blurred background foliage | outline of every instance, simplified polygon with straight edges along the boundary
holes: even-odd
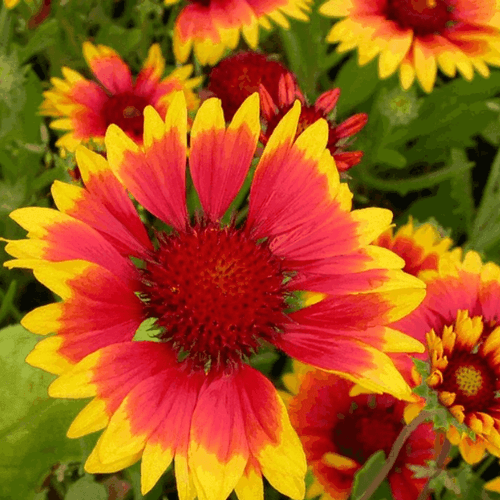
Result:
[[[458,244],[478,251],[488,260],[500,262],[500,70],[493,70],[488,80],[476,75],[473,81],[441,78],[429,96],[415,85],[407,92],[401,91],[396,75],[382,82],[376,75],[376,61],[359,68],[355,54],[338,54],[323,41],[332,21],[318,15],[314,6],[310,24],[291,20],[291,30],[261,31],[261,51],[278,54],[294,73],[311,103],[324,91],[338,86],[342,93],[336,110],[338,122],[355,113],[367,112],[370,122],[358,135],[355,146],[366,153],[361,163],[348,172],[355,207],[380,206],[392,209],[397,224],[405,223],[411,214],[417,221],[434,220]],[[171,46],[172,29],[179,7],[167,8],[157,0],[53,0],[49,16],[40,22],[36,14],[42,6],[39,0],[19,3],[13,11],[2,6],[0,17],[0,233],[6,239],[21,239],[25,232],[7,217],[12,210],[24,206],[53,206],[49,187],[55,179],[70,181],[67,169],[69,160],[61,159],[55,146],[56,135],[48,126],[48,121],[37,113],[50,77],[59,76],[64,65],[90,76],[81,52],[85,40],[114,47],[136,72],[153,42],[160,43],[168,65],[175,66]],[[133,498],[177,498],[173,474],[169,472],[146,497],[141,496],[139,464],[119,474],[96,476],[85,474],[81,462],[95,443],[96,435],[76,440],[66,439],[65,432],[83,402],[48,400],[46,387],[53,377],[24,364],[24,358],[38,339],[16,324],[26,312],[55,298],[33,278],[30,271],[0,269],[0,375],[3,382],[0,388],[0,499],[96,500]],[[492,460],[475,468],[460,463],[456,482],[444,476],[437,477],[437,498],[488,499],[500,496],[482,491],[483,475],[499,471]],[[287,361],[274,352],[263,352],[253,363],[276,383]],[[265,499],[275,500],[284,497],[268,487]],[[195,74],[207,74],[209,69],[195,64]],[[375,498],[385,498],[387,490],[382,486]],[[9,258],[1,247],[1,262]]]

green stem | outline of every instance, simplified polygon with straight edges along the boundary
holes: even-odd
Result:
[[[405,443],[410,436],[416,429],[419,425],[429,418],[428,412],[422,411],[419,415],[403,428],[394,443],[391,449],[388,457],[384,465],[373,481],[368,487],[360,498],[359,500],[368,500],[378,488],[387,476],[393,467],[397,459],[399,454]]]
[[[333,52],[327,56],[325,58],[321,64],[321,69],[325,71],[326,71],[335,66],[347,55],[344,53],[340,53],[336,51]]]
[[[308,82],[305,81],[307,77],[305,69],[307,67],[300,41],[293,31],[279,28],[280,37],[286,54],[288,65],[290,68],[296,75],[303,90],[308,94]]]
[[[378,189],[385,191],[395,191],[404,196],[408,192],[421,190],[437,184],[456,174],[470,169],[470,166],[467,164],[462,167],[457,167],[453,165],[441,169],[435,172],[408,179],[397,180],[381,179],[370,173],[365,167],[359,174],[363,182],[372,187]]]
[[[13,280],[10,284],[6,292],[0,289],[0,298],[2,302],[0,309],[0,324],[8,314],[10,312],[16,321],[18,322],[22,319],[23,315],[15,306],[12,302],[14,297],[17,286],[17,281]]]
[[[469,244],[470,247],[478,250],[482,249],[480,244],[481,234],[487,227],[493,214],[496,218],[497,213],[492,214],[491,212],[492,204],[497,201],[499,190],[500,192],[500,149],[496,155],[492,164],[490,172],[477,213],[473,226],[474,228]]]
[[[431,488],[430,485],[433,479],[435,479],[442,471],[444,467],[446,459],[451,449],[451,444],[446,437],[442,448],[436,461],[436,465],[437,469],[435,473],[428,479],[423,489],[418,496],[417,500],[426,500],[431,492]]]
[[[479,468],[477,469],[476,474],[480,478],[489,467],[498,457],[497,457],[493,455],[489,455],[483,462]]]

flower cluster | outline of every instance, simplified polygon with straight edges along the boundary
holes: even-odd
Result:
[[[427,128],[433,133],[450,125],[456,114],[436,125],[441,102],[448,81],[458,72],[470,82],[475,71],[488,78],[491,66],[500,66],[500,0],[323,0],[316,5],[312,0],[165,0],[161,6],[126,0],[106,14],[111,21],[127,11],[123,21],[106,29],[92,23],[107,10],[101,6],[82,22],[84,33],[73,36],[68,22],[64,34],[77,49],[67,67],[50,60],[50,75],[37,103],[47,172],[35,179],[11,174],[14,162],[42,148],[27,134],[19,140],[10,116],[27,113],[25,86],[34,92],[21,65],[29,62],[39,72],[46,62],[35,47],[52,28],[47,24],[21,50],[6,48],[0,83],[6,97],[0,104],[8,118],[0,129],[7,153],[0,152],[0,193],[8,193],[1,209],[28,234],[5,234],[6,268],[27,270],[58,299],[21,315],[12,304],[16,284],[2,296],[1,320],[11,306],[24,329],[41,336],[25,362],[56,376],[47,390],[52,398],[91,399],[72,422],[66,435],[72,439],[101,432],[83,467],[90,474],[116,473],[140,461],[142,495],[148,495],[172,466],[179,500],[262,500],[269,487],[292,499],[365,500],[381,486],[395,500],[429,500],[431,490],[457,485],[448,454],[453,445],[459,451],[465,475],[488,454],[500,458],[500,267],[480,254],[498,217],[487,210],[487,202],[474,203],[466,155],[452,129],[451,166],[439,173],[426,152],[434,137],[420,138]],[[377,187],[402,195],[435,186],[444,179],[447,188],[431,191],[436,200],[460,198],[465,251],[431,218],[420,224],[414,214],[426,212],[416,203],[395,213],[409,215],[407,224],[395,226],[392,209],[402,197],[381,196]],[[0,20],[6,39],[18,40],[52,16],[60,20],[66,3],[5,0]],[[486,127],[483,114],[497,108],[494,80],[471,114],[484,136],[498,136],[498,116]],[[347,73],[364,73],[347,54],[356,48],[359,67],[378,57],[378,76],[383,80],[398,72],[391,83],[357,81]],[[23,207],[13,198],[37,184],[40,206]],[[500,165],[496,160],[485,189],[491,201],[496,196]],[[423,172],[405,184],[406,153]],[[30,14],[11,24],[11,11]],[[463,178],[471,190],[456,196]],[[112,34],[126,42],[103,45]],[[454,86],[454,100],[469,83]],[[485,487],[500,492],[499,478]],[[362,484],[368,469],[372,484]],[[133,25],[137,36],[124,36]]]

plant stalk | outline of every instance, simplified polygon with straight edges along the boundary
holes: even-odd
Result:
[[[384,465],[373,481],[368,487],[360,498],[359,500],[368,500],[378,488],[387,476],[393,467],[404,444],[416,428],[427,419],[429,418],[428,412],[422,411],[419,415],[403,428],[394,443],[391,449],[388,457]]]

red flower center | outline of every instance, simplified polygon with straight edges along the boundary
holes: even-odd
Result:
[[[280,261],[272,255],[266,242],[255,242],[244,232],[231,227],[219,228],[212,224],[199,224],[179,234],[159,235],[159,247],[143,271],[144,285],[142,292],[148,316],[157,318],[157,325],[162,329],[161,340],[171,343],[181,357],[188,356],[197,368],[207,368],[215,365],[220,368],[241,362],[242,357],[251,355],[259,346],[261,340],[271,341],[282,329],[285,319],[284,315],[286,291],[283,283],[284,275]]]
[[[143,134],[143,110],[150,103],[143,97],[135,95],[132,93],[126,92],[120,94],[112,95],[105,103],[102,110],[102,114],[106,122],[106,128],[111,124],[116,124],[136,142],[142,142]]]
[[[423,36],[435,33],[441,33],[453,23],[452,13],[453,9],[450,0],[389,0],[387,6],[386,17],[395,22],[403,29],[411,28],[416,35]]]
[[[448,365],[443,371],[443,383],[439,386],[439,390],[457,394],[453,405],[463,405],[466,412],[475,411],[483,411],[491,405],[495,396],[497,375],[489,368],[485,359],[479,356],[472,354],[464,353],[460,355],[451,357]]]
[[[364,464],[369,457],[378,450],[383,450],[388,455],[394,442],[404,425],[401,412],[395,407],[398,402],[390,396],[368,396],[368,405],[364,404],[358,406],[354,401],[348,414],[339,416],[339,420],[333,431],[333,441],[339,453],[356,461],[360,464]]]

